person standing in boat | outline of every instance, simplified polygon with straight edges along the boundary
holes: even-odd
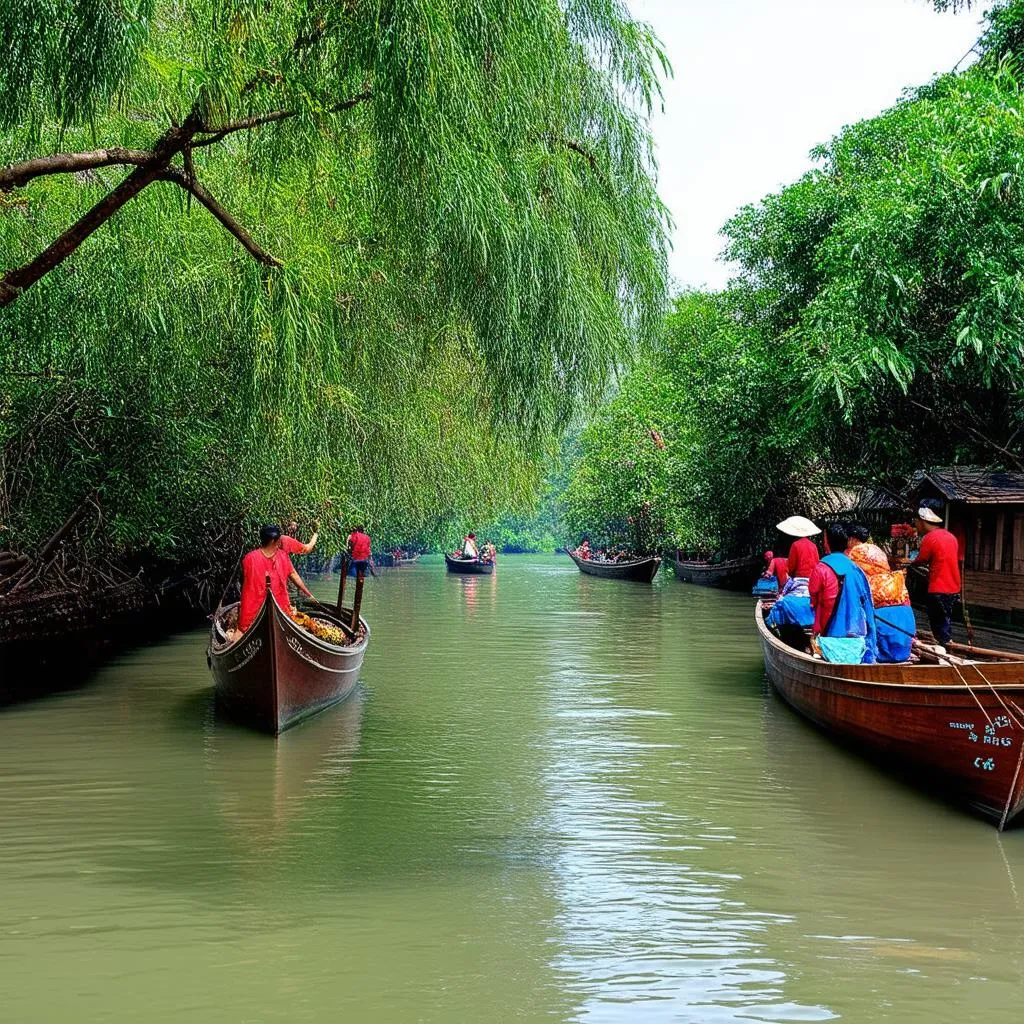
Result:
[[[849,535],[846,525],[832,522],[826,528],[825,543],[828,553],[812,570],[808,586],[814,617],[812,628],[813,641],[825,659],[836,663],[873,664],[876,660],[877,645],[875,616],[870,587],[866,575],[845,553],[849,543]]]
[[[465,559],[479,559],[479,550],[476,543],[475,533],[471,532],[464,537],[462,548],[462,557]]]
[[[282,611],[290,615],[295,614],[288,588],[289,580],[308,597],[312,595],[293,566],[288,555],[280,546],[281,530],[277,525],[264,525],[260,531],[260,547],[249,552],[242,560],[243,581],[237,631],[228,639],[235,639],[247,630],[257,616],[264,602],[268,577],[272,595]]]
[[[347,544],[349,556],[357,576],[365,576],[370,565],[372,541],[370,537],[365,531],[363,525],[357,525],[347,538]]]
[[[578,557],[583,560],[590,560],[591,556],[591,551],[589,537],[584,537],[581,542],[576,552],[577,556]]]
[[[961,581],[959,546],[955,535],[943,527],[942,504],[936,499],[923,499],[918,510],[917,529],[922,538],[918,554],[912,565],[928,565],[927,611],[933,635],[939,644],[946,645],[952,638],[952,615],[960,599]]]
[[[281,535],[281,548],[289,557],[293,555],[309,555],[315,547],[318,539],[318,531],[314,530],[308,542],[304,543],[297,539],[298,522],[292,518]]]

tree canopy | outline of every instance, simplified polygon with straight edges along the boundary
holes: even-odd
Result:
[[[360,0],[330,5],[310,0],[94,0],[0,1],[0,208],[0,345],[4,464],[0,511],[8,543],[26,548],[44,536],[85,493],[100,490],[110,536],[124,549],[182,550],[196,530],[292,512],[328,523],[358,514],[389,538],[440,535],[452,524],[523,504],[536,489],[538,460],[576,410],[606,391],[611,371],[658,325],[665,288],[665,211],[657,197],[646,118],[667,65],[655,38],[618,0]]]
[[[582,435],[583,457],[567,492],[568,518],[579,531],[604,523],[621,532],[641,504],[649,503],[661,543],[730,545],[784,507],[807,512],[800,490],[813,483],[870,483],[898,489],[913,469],[956,462],[1024,469],[1024,177],[1024,2],[998,4],[987,17],[974,64],[907,93],[891,110],[849,127],[814,152],[817,166],[798,181],[741,211],[724,227],[725,255],[737,272],[725,295],[684,297],[668,320],[663,343],[627,378],[615,400]],[[647,428],[658,430],[666,448],[651,447]]]

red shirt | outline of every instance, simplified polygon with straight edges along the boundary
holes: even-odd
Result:
[[[305,545],[301,542],[287,534],[283,534],[280,538],[280,547],[286,554],[290,555],[298,553],[300,554],[304,552]]]
[[[248,553],[242,561],[243,581],[239,619],[239,629],[245,631],[256,617],[263,603],[266,589],[266,576],[270,574],[272,595],[285,613],[289,610],[291,603],[288,587],[288,580],[294,570],[287,553],[279,548],[271,558],[267,558],[259,548]]]
[[[355,531],[348,536],[348,543],[353,561],[364,561],[369,559],[371,555],[371,538],[365,533]]]
[[[773,576],[776,578],[780,592],[786,584],[788,580],[788,562],[786,558],[774,557],[769,564],[767,571],[769,578]]]
[[[821,560],[817,545],[808,538],[799,538],[792,543],[788,557],[788,576],[799,578],[810,578],[811,573]]]
[[[950,594],[959,593],[961,589],[961,577],[958,558],[959,551],[956,537],[949,531],[939,528],[925,534],[921,542],[919,553],[913,564],[929,564],[928,593]]]
[[[814,611],[814,620],[812,629],[815,634],[823,633],[831,617],[839,592],[839,579],[836,573],[826,564],[819,561],[812,570],[808,579],[808,588],[811,604]]]

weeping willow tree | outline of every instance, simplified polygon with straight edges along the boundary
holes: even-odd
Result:
[[[664,301],[666,213],[655,192],[647,119],[666,63],[649,28],[631,19],[621,0],[189,0],[0,0],[0,441],[4,447],[0,545],[30,549],[89,494],[104,511],[104,543],[174,559],[237,523],[291,514],[329,526],[365,517],[383,536],[441,537],[448,528],[526,501],[537,483],[537,461],[567,418],[605,390],[610,372],[657,323]]]

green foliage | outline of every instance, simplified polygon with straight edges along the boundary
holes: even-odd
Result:
[[[808,488],[821,483],[876,483],[898,489],[913,469],[956,461],[1024,467],[1024,167],[1024,1],[1001,3],[989,15],[976,64],[962,73],[942,76],[877,117],[853,125],[815,153],[819,166],[794,184],[741,211],[725,226],[726,256],[739,270],[727,294],[685,296],[669,320],[663,343],[626,377],[616,397],[582,434],[580,459],[566,494],[566,523],[576,535],[589,531],[599,539],[736,549],[751,546],[777,516],[811,510]],[[651,442],[652,428],[665,439],[664,450]]]
[[[564,498],[566,523],[572,537],[589,533],[593,543],[627,543],[635,549],[744,547],[760,542],[760,529],[747,526],[770,517],[797,488],[804,438],[800,420],[791,416],[793,382],[799,379],[798,354],[780,343],[766,341],[759,331],[743,324],[737,295],[712,296],[696,293],[681,296],[667,322],[662,341],[625,380],[617,396],[583,432],[578,460]]]
[[[358,516],[383,537],[445,542],[448,524],[527,503],[538,485],[538,464],[554,432],[606,389],[610,371],[661,316],[665,269],[664,212],[654,189],[646,116],[664,62],[653,36],[615,0],[411,0],[327,5],[299,0],[89,1],[90,20],[77,17],[84,5],[54,0],[37,6],[0,0],[0,42],[24,64],[5,61],[1,107],[0,163],[100,146],[150,149],[171,124],[198,117],[209,127],[285,109],[295,115],[193,151],[196,176],[284,267],[258,266],[208,212],[170,182],[153,183],[64,262],[0,313],[0,436],[4,460],[0,540],[31,551],[92,488],[99,488],[108,536],[119,550],[172,556],[232,523],[295,515],[339,533]],[[38,178],[0,200],[0,265],[13,268],[31,259],[121,180],[123,170],[108,168]],[[71,37],[82,53],[106,56],[66,61]]]

